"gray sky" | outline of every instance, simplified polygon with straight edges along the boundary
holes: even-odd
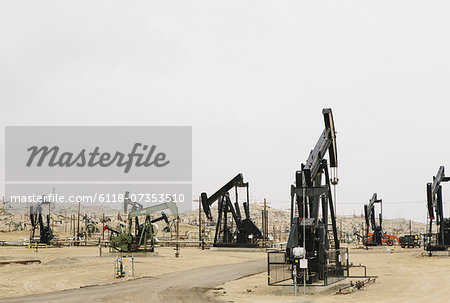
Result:
[[[385,217],[404,217],[423,221],[425,216],[426,184],[443,164],[450,171],[450,141],[448,137],[450,100],[450,3],[445,1],[113,1],[1,1],[0,8],[0,112],[2,125],[193,125],[193,194],[203,191],[211,193],[240,171],[249,182],[253,201],[259,201],[265,197],[277,207],[289,208],[289,191],[295,172],[306,159],[323,129],[322,107],[333,108],[338,140],[339,172],[340,182],[337,190],[338,214],[361,213],[363,206],[375,191],[383,200]],[[443,186],[446,214],[450,198],[450,184]],[[4,166],[4,152],[2,147],[1,171]],[[2,130],[0,141],[4,147],[4,134]]]

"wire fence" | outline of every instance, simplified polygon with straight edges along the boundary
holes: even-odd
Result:
[[[321,279],[314,283],[310,283],[309,286],[324,286],[332,284],[347,278],[349,275],[348,248],[343,248],[341,249],[330,249],[325,252],[325,258],[316,268],[319,272],[316,273]],[[287,258],[286,251],[270,251],[268,254],[268,285],[275,286],[293,286],[292,265]]]
[[[287,262],[286,255],[286,251],[268,251],[268,285],[282,285],[281,283],[292,279],[292,265]]]

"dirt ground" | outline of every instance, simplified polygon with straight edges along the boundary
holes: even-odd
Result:
[[[293,287],[286,288],[274,286],[267,286],[267,272],[237,280],[229,282],[220,287],[224,289],[209,291],[224,302],[306,302],[310,303],[343,302],[422,302],[426,301],[441,302],[447,302],[450,295],[450,256],[422,256],[423,249],[419,248],[413,249],[406,249],[396,248],[390,253],[386,247],[372,248],[367,251],[360,249],[349,249],[350,262],[357,264],[361,263],[367,266],[369,275],[378,275],[376,282],[370,284],[364,289],[355,291],[345,295],[335,295],[336,289],[313,295],[303,295],[303,289],[299,287],[299,293],[298,297],[293,297]],[[362,273],[355,269],[354,274]]]
[[[28,247],[16,247],[0,246],[0,261],[15,260],[40,259],[42,263],[24,265],[18,264],[0,265],[0,297],[22,296],[47,292],[51,292],[94,285],[100,285],[118,282],[118,279],[114,279],[114,260],[120,254],[108,252],[108,248],[103,248],[102,257],[99,257],[99,247],[70,247],[39,249],[37,253],[33,250],[28,251]],[[235,252],[231,253],[227,252],[203,250],[196,248],[181,247],[180,258],[175,258],[175,251],[173,247],[156,247],[155,253],[133,253],[135,260],[135,278],[154,277],[162,274],[213,265],[238,263],[246,261],[265,258],[265,252]]]
[[[226,282],[240,279],[247,276],[263,272],[265,270],[266,264],[264,259],[236,263],[213,265],[191,269],[178,271],[147,278],[135,279],[122,282],[97,286],[87,287],[35,295],[0,299],[1,302],[10,303],[19,303],[46,302],[50,303],[69,302],[79,303],[90,302],[122,302],[126,301],[135,302],[181,302],[185,303],[198,302],[215,302],[218,300],[213,296],[208,296],[207,291]]]
[[[243,272],[236,280],[230,271],[231,267],[219,267],[225,264],[233,264],[234,268],[240,268],[239,263],[259,260],[264,263],[267,257],[266,252],[233,252],[202,250],[195,248],[181,248],[181,255],[176,259],[174,247],[156,247],[155,253],[134,253],[135,261],[135,278],[114,279],[114,260],[120,254],[108,252],[108,248],[103,248],[103,255],[99,257],[99,247],[69,247],[40,249],[36,252],[25,247],[0,246],[0,261],[38,259],[43,263],[24,265],[16,264],[0,265],[0,298],[34,295],[71,289],[83,289],[87,286],[106,285],[113,283],[120,283],[125,280],[134,280],[138,285],[154,285],[155,278],[160,281],[161,287],[170,287],[172,280],[164,282],[164,275],[172,275],[172,279],[183,271],[185,276],[191,270],[190,284],[180,280],[180,286],[186,287],[184,293],[198,298],[199,302],[208,301],[239,302],[396,302],[417,302],[430,299],[435,302],[445,302],[450,295],[450,256],[422,257],[423,249],[402,249],[398,247],[391,249],[383,247],[366,250],[351,247],[349,251],[350,262],[357,264],[361,263],[367,266],[369,275],[378,275],[377,280],[366,288],[346,295],[335,295],[335,288],[320,294],[303,296],[301,288],[298,297],[294,297],[292,287],[288,288],[267,286],[267,272],[247,276]],[[26,231],[1,234],[4,240],[18,240],[29,236]],[[223,275],[222,279],[205,283],[201,279],[212,280],[212,275]],[[197,283],[207,287],[198,291],[194,291]],[[217,273],[202,274],[206,270],[210,271],[217,269]],[[178,290],[180,302],[184,296],[183,291]],[[361,270],[356,269],[350,273],[361,274]],[[168,298],[159,295],[160,302]],[[247,271],[260,272],[249,267]],[[88,287],[90,292],[95,292],[95,288]]]

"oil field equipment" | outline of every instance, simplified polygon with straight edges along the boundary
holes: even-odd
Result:
[[[123,278],[127,276],[128,274],[134,277],[134,257],[132,256],[120,256],[122,257],[117,257],[114,262],[114,277],[117,278]]]
[[[374,193],[368,204],[364,204],[364,211],[366,227],[365,236],[363,241],[365,246],[373,246],[382,245],[383,232],[382,229],[382,199],[377,199],[377,193]],[[375,210],[375,206],[376,202],[380,204],[379,225],[377,225],[376,221]],[[372,229],[372,232],[369,232],[370,228]]]
[[[85,223],[85,227],[83,233],[84,231],[84,236],[91,238],[91,236],[95,233],[99,232],[99,230],[97,227],[97,222],[87,216],[87,214],[85,214],[82,219]]]
[[[53,234],[50,225],[50,214],[46,215],[46,219],[44,223],[42,212],[42,205],[50,205],[50,202],[46,201],[44,195],[41,201],[37,203],[34,207],[30,205],[30,216],[31,226],[30,243],[42,243],[48,245],[53,238]],[[35,238],[35,231],[38,227],[40,235],[39,238]]]
[[[113,229],[107,225],[104,227],[103,231],[108,230],[111,232],[110,247],[121,252],[134,252],[139,250],[143,246],[145,251],[154,251],[155,237],[158,228],[156,222],[164,220],[168,227],[170,223],[166,214],[163,211],[160,216],[152,220],[150,215],[164,210],[169,209],[175,219],[178,219],[178,209],[176,204],[170,197],[167,202],[130,212],[128,215],[128,227],[123,231],[118,231]],[[140,216],[145,216],[144,223],[140,224],[139,219]]]
[[[124,201],[124,205],[123,210],[124,208],[124,213],[127,214],[129,209],[129,206],[131,206],[131,211],[135,211],[143,209],[143,205],[137,202],[131,200],[129,191],[127,191],[126,193],[125,191]]]
[[[208,221],[212,221],[212,215],[210,207],[215,201],[219,201],[218,208],[218,215],[213,247],[258,247],[258,242],[262,237],[262,232],[250,218],[249,199],[249,186],[248,182],[244,182],[243,175],[240,173],[217,191],[209,198],[205,192],[201,193],[201,197],[202,207],[207,217]],[[245,215],[245,219],[243,219],[240,211],[238,193],[238,187],[246,188],[246,202],[242,202]],[[234,204],[231,201],[229,191],[235,188],[235,196],[236,200]],[[231,212],[231,219],[228,217]],[[234,223],[235,228],[232,227]]]
[[[444,166],[441,166],[438,171],[436,176],[433,179],[433,183],[427,183],[427,197],[428,219],[428,224],[429,226],[428,231],[424,236],[424,249],[429,252],[429,255],[436,251],[446,251],[450,245],[450,218],[445,218],[444,214],[442,196],[442,189],[441,182],[446,182],[450,181],[450,177],[446,177],[444,171]],[[437,231],[433,233],[433,221],[435,221]]]
[[[338,166],[336,138],[333,118],[331,109],[327,108],[322,111],[325,127],[314,148],[310,153],[306,163],[301,165],[301,169],[295,172],[295,182],[291,187],[291,226],[290,233],[284,253],[280,252],[269,253],[268,259],[269,265],[269,285],[273,285],[284,280],[291,279],[300,284],[328,285],[343,279],[348,275],[348,256],[347,249],[340,249],[331,186],[329,167],[335,174]],[[285,267],[281,273],[282,263],[290,266],[291,270]],[[331,229],[329,229],[328,219],[331,218]],[[329,162],[324,158],[328,152]]]
[[[403,248],[409,248],[420,247],[419,238],[419,237],[420,236],[411,234],[409,235],[404,235],[399,237],[399,245]]]
[[[362,265],[357,266],[349,264],[348,248],[340,248],[331,185],[335,185],[338,181],[337,174],[338,163],[336,138],[333,117],[331,109],[325,107],[322,111],[325,127],[314,148],[310,153],[306,163],[301,165],[301,170],[295,172],[295,182],[291,187],[291,229],[285,250],[274,250],[268,252],[268,285],[281,286],[294,285],[294,294],[298,285],[303,283],[305,291],[307,284],[311,286],[327,286],[347,278],[368,278],[365,271],[364,276],[350,276],[349,269],[360,267],[367,269]],[[328,154],[329,162],[324,158]],[[331,228],[328,223],[330,218]]]
[[[377,193],[374,193],[369,201],[369,203],[364,205],[365,227],[365,233],[363,237],[356,233],[354,234],[363,239],[363,243],[365,247],[372,246],[380,246],[384,244],[391,246],[395,244],[400,244],[399,238],[397,236],[384,233],[382,227],[383,218],[382,214],[383,210],[382,205],[382,199],[377,199]],[[377,223],[375,211],[375,207],[376,203],[380,205],[380,212],[378,215],[378,225]]]

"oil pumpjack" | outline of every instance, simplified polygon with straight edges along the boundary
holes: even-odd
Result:
[[[210,206],[218,200],[218,216],[213,247],[258,247],[258,242],[262,237],[262,232],[250,218],[249,197],[249,183],[244,181],[243,175],[240,173],[223,186],[209,198],[205,192],[201,193],[201,197],[202,207],[208,220],[212,222],[212,215]],[[240,210],[238,192],[238,187],[246,188],[246,202],[243,202],[243,207],[245,214],[245,219],[243,219]],[[234,204],[231,201],[229,191],[235,188],[235,196],[236,200]],[[231,219],[228,217],[231,212]]]
[[[291,229],[286,248],[286,262],[293,265],[294,281],[304,281],[309,284],[324,280],[327,285],[327,278],[332,270],[334,277],[344,277],[344,270],[342,265],[345,257],[341,255],[337,229],[329,169],[335,170],[338,166],[336,136],[332,112],[328,107],[322,110],[325,127],[314,148],[310,153],[306,163],[301,165],[301,169],[295,172],[295,183],[291,187]],[[307,269],[299,267],[301,263],[307,264]],[[331,221],[331,229],[329,229],[329,217]],[[328,154],[329,162],[324,158]]]
[[[450,181],[450,177],[445,177],[444,166],[441,166],[433,179],[433,183],[427,183],[427,196],[428,222],[429,226],[428,231],[424,236],[424,249],[429,252],[430,257],[434,251],[446,251],[450,245],[450,218],[445,218],[444,214],[442,196],[442,187],[441,183]],[[434,221],[437,229],[437,233],[433,233],[433,221]]]
[[[382,245],[382,207],[379,215],[379,225],[376,224],[375,208],[375,204],[379,202],[382,206],[382,199],[377,199],[377,193],[374,193],[368,204],[364,204],[364,212],[366,225],[365,244],[366,246],[371,245]],[[371,234],[369,231],[371,226],[373,231]]]
[[[50,224],[50,215],[46,215],[46,222],[44,222],[42,211],[42,206],[51,204],[47,201],[43,195],[42,201],[38,202],[34,207],[30,205],[30,216],[31,226],[30,243],[32,242],[37,243],[41,243],[49,245],[51,240],[53,239],[53,235]],[[40,235],[38,239],[35,236],[35,229],[39,228]]]
[[[166,214],[163,211],[159,217],[152,219],[151,215],[164,210],[169,209],[175,220],[178,220],[178,209],[176,204],[171,197],[166,202],[148,207],[145,208],[137,206],[132,208],[135,209],[128,213],[128,225],[125,231],[119,231],[105,225],[103,232],[108,229],[111,233],[110,246],[114,249],[121,252],[136,252],[143,246],[145,251],[154,251],[156,229],[157,227],[155,223],[162,220],[166,223],[165,230],[170,232],[169,227],[170,223]],[[128,191],[125,195],[124,210],[126,210],[128,205],[139,205],[135,202],[130,203]],[[144,217],[144,223],[139,222],[139,217]]]
[[[383,220],[382,211],[382,199],[378,199],[377,194],[378,193],[374,193],[369,201],[369,203],[364,205],[364,212],[366,227],[364,236],[360,236],[356,231],[354,234],[359,237],[363,239],[363,243],[366,249],[370,246],[380,246],[384,244],[391,246],[395,244],[400,244],[399,238],[395,235],[387,234],[383,232],[382,224]],[[375,212],[375,207],[376,203],[380,205],[380,212],[378,215],[378,225],[377,222]],[[371,228],[372,232],[369,232]]]

